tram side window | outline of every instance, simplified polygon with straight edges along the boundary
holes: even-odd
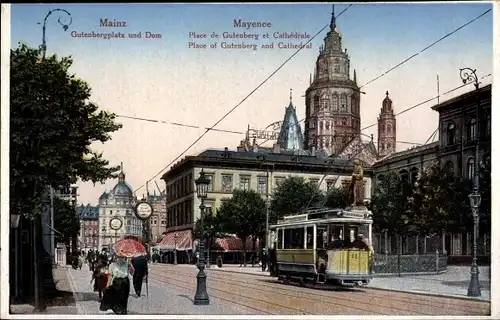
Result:
[[[325,235],[326,229],[320,228],[317,229],[316,244],[316,248],[319,249],[324,249],[325,247]]]
[[[313,230],[315,229],[312,227],[308,227],[307,230],[307,240],[306,238],[307,249],[313,249],[314,247]]]
[[[277,248],[278,249],[283,249],[282,245],[283,241],[282,242],[283,238],[283,234],[284,230],[278,230]]]
[[[285,233],[284,237],[285,237],[284,249],[302,249],[303,247],[304,230],[305,229],[302,228],[298,229],[285,229]]]

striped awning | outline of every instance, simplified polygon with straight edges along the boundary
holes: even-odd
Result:
[[[243,249],[243,243],[240,238],[235,235],[216,239],[215,244],[216,247],[219,247],[225,251],[242,251]],[[253,244],[252,237],[248,237],[245,244],[246,244],[246,250],[250,252],[253,248]],[[259,241],[257,238],[256,244],[256,248],[259,248]],[[217,248],[212,248],[215,249]]]
[[[186,230],[178,231],[174,232],[170,232],[164,235],[160,242],[155,246],[155,249],[162,250],[173,250],[178,249],[176,250],[182,251],[191,250],[193,246],[192,233],[190,229]]]

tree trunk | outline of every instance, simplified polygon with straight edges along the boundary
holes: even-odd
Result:
[[[253,246],[252,250],[253,249],[252,262],[252,266],[253,268],[255,264],[256,250],[256,239],[253,235],[252,238]]]
[[[245,267],[247,266],[246,253],[247,253],[246,246],[246,238],[248,237],[246,237],[241,240],[242,241],[243,253],[243,266]]]

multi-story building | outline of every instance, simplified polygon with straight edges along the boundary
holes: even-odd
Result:
[[[481,88],[466,93],[433,106],[432,109],[439,112],[439,122],[438,127],[439,141],[433,142],[403,151],[390,154],[380,159],[373,165],[374,175],[374,187],[380,176],[390,171],[397,172],[407,183],[415,183],[419,173],[425,166],[438,161],[443,166],[454,172],[456,175],[470,179],[474,179],[475,143],[477,136],[479,143],[479,158],[482,165],[491,166],[491,84]],[[471,252],[471,234],[458,234],[450,235],[444,234],[441,238],[442,242],[441,249],[451,255],[464,255],[469,256]],[[479,254],[490,254],[489,235],[481,239],[478,249]]]
[[[143,237],[143,222],[135,216],[134,210],[137,202],[130,185],[125,180],[125,175],[122,164],[120,173],[118,177],[118,182],[110,192],[104,192],[99,198],[99,249],[109,247],[119,239],[125,236],[134,236],[139,238]],[[118,230],[113,230],[110,225],[112,218],[119,218],[122,222],[122,227]]]
[[[153,213],[150,219],[150,239],[151,243],[155,243],[162,238],[162,234],[165,233],[167,225],[166,223],[167,217],[166,196],[165,192],[161,192],[158,196],[155,190],[152,195],[149,195],[149,202],[153,209]]]
[[[81,249],[86,251],[90,249],[97,250],[98,248],[99,226],[99,206],[93,206],[89,204],[85,205],[82,204],[76,208],[77,214],[80,219],[80,227],[79,242]]]

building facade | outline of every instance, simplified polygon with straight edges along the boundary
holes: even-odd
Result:
[[[230,151],[226,148],[225,150],[207,150],[196,156],[188,156],[173,166],[162,178],[166,182],[167,208],[167,220],[166,237],[173,233],[177,234],[176,246],[178,250],[190,250],[192,242],[184,239],[191,236],[191,232],[196,221],[200,216],[199,201],[196,194],[195,182],[202,169],[211,182],[205,203],[207,214],[214,213],[223,202],[231,198],[234,189],[255,190],[263,196],[270,195],[280,181],[290,176],[303,177],[308,181],[318,184],[320,189],[324,191],[334,186],[339,187],[350,183],[354,165],[352,160],[334,159],[321,156],[269,152],[265,151]],[[365,200],[370,201],[372,169],[365,168]]]
[[[165,192],[161,192],[161,193],[157,195],[155,190],[152,195],[149,195],[149,202],[153,209],[153,213],[150,219],[150,239],[151,243],[155,243],[162,239],[162,235],[166,232],[167,222],[167,209],[166,202],[167,200]]]
[[[122,164],[120,173],[118,177],[118,182],[110,192],[105,192],[100,196],[99,201],[99,249],[112,246],[117,240],[125,236],[134,236],[139,238],[143,238],[143,222],[136,217],[134,211],[137,201],[133,193],[131,186],[126,182]],[[122,227],[118,230],[113,230],[110,225],[112,218],[119,218],[122,222]]]
[[[430,143],[403,151],[390,154],[380,159],[373,165],[374,175],[373,187],[375,187],[378,179],[382,175],[390,171],[398,173],[405,182],[413,183],[417,180],[418,174],[424,167],[437,161],[443,166],[454,172],[455,174],[464,178],[473,179],[475,172],[474,160],[476,139],[478,137],[480,165],[491,167],[491,84],[437,104],[431,108],[439,113],[439,141]],[[440,249],[452,256],[470,256],[472,252],[471,241],[473,237],[469,234],[442,234]],[[478,255],[490,255],[489,235],[480,239],[478,247]]]
[[[336,25],[335,13],[333,9],[329,30],[320,49],[311,83],[305,94],[306,114],[304,132],[304,150],[324,150],[329,154],[338,154],[347,146],[349,142],[360,134],[360,90],[356,82],[356,72],[354,71],[352,80],[350,74],[350,59],[346,49],[342,48],[342,36]]]
[[[81,249],[87,251],[90,249],[96,250],[100,247],[98,246],[99,230],[99,206],[92,206],[89,204],[85,205],[81,205],[76,208],[77,214],[80,218],[80,224],[79,243]]]

